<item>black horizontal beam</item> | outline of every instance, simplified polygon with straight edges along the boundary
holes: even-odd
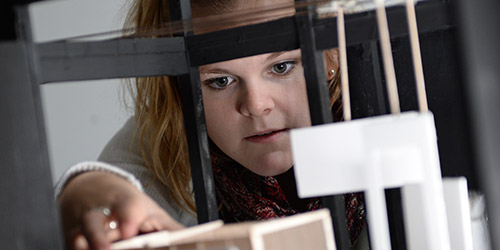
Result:
[[[66,42],[44,43],[37,45],[36,50],[39,60],[39,74],[37,78],[40,83],[111,78],[117,78],[164,75],[179,75],[187,73],[187,65],[184,42],[184,38],[180,37],[172,38],[157,38],[153,39],[137,38],[126,38],[102,41],[80,42]]]
[[[197,66],[254,55],[279,51],[285,51],[299,48],[296,19],[292,16],[268,22],[218,31],[189,37],[186,42],[189,51],[192,64]],[[450,14],[450,3],[438,1],[426,1],[417,3],[416,9],[419,33],[423,33],[452,28],[454,24]],[[379,39],[375,11],[370,11],[357,14],[347,15],[345,20],[347,45],[354,45]],[[317,19],[313,25],[317,50],[333,48],[338,46],[336,18]],[[408,31],[406,19],[406,9],[402,6],[395,6],[387,9],[387,13],[391,38],[408,36]]]
[[[299,48],[298,36],[296,26],[296,22],[294,17],[288,17],[268,22],[245,26],[197,35],[186,38],[186,42],[190,55],[190,60],[193,66],[197,66],[249,56],[266,53],[291,50]]]
[[[46,43],[37,45],[37,50],[40,62],[39,78],[41,83],[61,81],[129,77],[138,76],[181,75],[188,72],[185,50],[189,51],[189,59],[192,66],[196,66],[265,53],[298,49],[299,45],[296,20],[294,17],[286,17],[277,20],[186,37],[170,37],[149,39],[145,38],[139,39],[127,38],[94,42],[62,42]],[[419,2],[416,7],[419,31],[421,34],[434,31],[452,28],[454,24],[450,15],[450,7],[448,2],[436,1]],[[347,45],[353,45],[378,39],[377,27],[375,13],[372,11],[356,14],[346,16]],[[317,19],[313,24],[317,50],[323,50],[337,46],[337,37],[336,18]],[[389,7],[387,12],[391,34],[391,39],[408,35],[405,10],[402,6]]]

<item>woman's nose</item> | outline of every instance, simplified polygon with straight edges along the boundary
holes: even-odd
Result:
[[[265,115],[269,113],[274,109],[275,105],[273,98],[272,88],[266,87],[265,84],[248,84],[244,89],[240,97],[240,103],[239,105],[240,113],[245,116],[252,116],[256,117]]]

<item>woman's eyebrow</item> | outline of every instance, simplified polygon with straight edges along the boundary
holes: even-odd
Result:
[[[269,55],[266,59],[266,61],[272,60],[276,58],[285,53],[287,53],[287,51],[284,51],[280,52],[276,52]]]
[[[229,74],[229,71],[225,70],[226,69],[216,68],[210,68],[212,69],[204,70],[200,69],[200,73],[203,74]]]

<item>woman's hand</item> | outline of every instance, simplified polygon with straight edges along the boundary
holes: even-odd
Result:
[[[79,175],[71,180],[57,199],[62,216],[65,241],[67,249],[109,249],[111,242],[121,239],[129,238],[138,234],[161,230],[175,230],[184,227],[173,219],[150,198],[124,179],[113,174],[102,172],[89,172]]]

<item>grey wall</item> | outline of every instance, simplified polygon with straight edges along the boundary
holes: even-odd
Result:
[[[53,181],[55,182],[68,167],[80,161],[95,160],[106,143],[116,131],[132,113],[125,108],[122,92],[122,79],[82,82],[60,83],[48,84],[41,86],[41,91]],[[104,32],[121,29],[128,1],[122,0],[58,0],[56,1],[43,1],[33,4],[29,7],[35,42],[42,42],[64,38]]]

